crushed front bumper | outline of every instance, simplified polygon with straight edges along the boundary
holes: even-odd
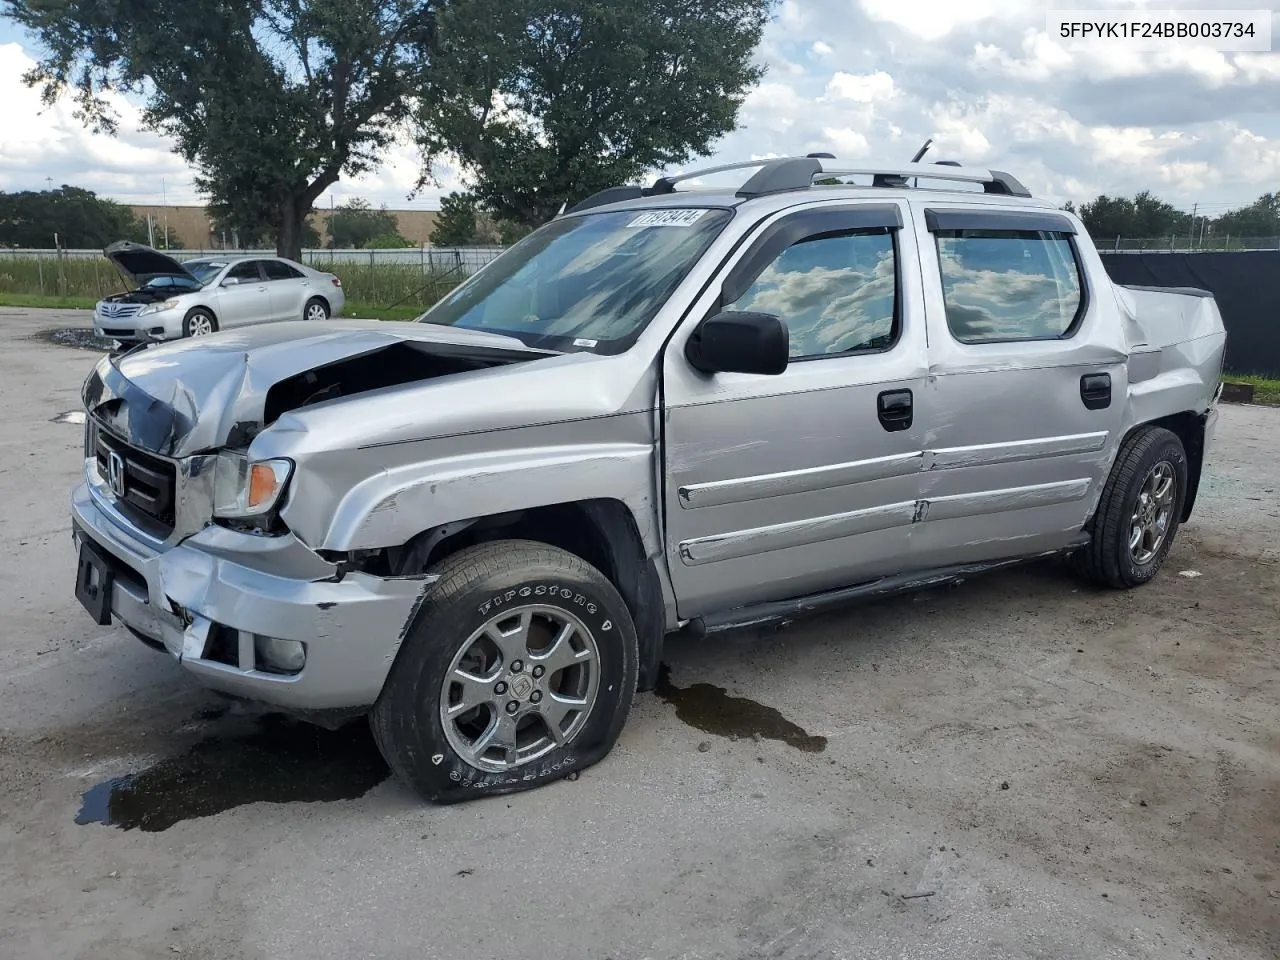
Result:
[[[340,572],[292,536],[260,537],[211,526],[170,548],[130,524],[107,499],[82,482],[72,493],[73,537],[103,558],[110,575],[105,610],[140,636],[162,646],[205,686],[233,695],[299,710],[366,708],[376,700],[403,637],[433,577],[382,578],[359,572]],[[289,675],[267,672],[255,660],[254,635],[304,642],[307,660],[299,673]]]

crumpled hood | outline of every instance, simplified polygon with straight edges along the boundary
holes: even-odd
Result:
[[[82,398],[87,412],[139,447],[164,456],[177,457],[246,443],[262,428],[267,392],[273,385],[297,374],[403,343],[422,349],[423,354],[477,357],[498,361],[527,360],[554,354],[529,348],[515,338],[429,324],[337,319],[321,323],[301,321],[257,325],[156,346],[121,357],[103,357],[85,383]]]

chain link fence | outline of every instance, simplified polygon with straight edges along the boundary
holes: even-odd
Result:
[[[304,249],[301,261],[312,267],[339,275],[350,301],[378,307],[420,306],[425,308],[502,253],[502,247],[419,248],[399,249]],[[98,249],[42,249],[0,248],[0,293],[66,297],[95,298],[123,291],[125,282]],[[274,250],[172,250],[166,252],[179,262],[193,259],[275,255]]]
[[[1184,234],[1180,236],[1169,236],[1154,238],[1136,238],[1116,237],[1110,239],[1098,236],[1093,237],[1096,246],[1102,253],[1162,253],[1229,252],[1274,251],[1280,250],[1280,237],[1234,237],[1229,235],[1206,237],[1191,237]]]

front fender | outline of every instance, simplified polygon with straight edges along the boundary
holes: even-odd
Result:
[[[340,500],[323,539],[323,549],[345,551],[401,545],[419,532],[453,521],[582,500],[609,499],[621,501],[631,511],[648,553],[657,550],[654,449],[651,443],[579,443],[568,445],[529,446],[479,454],[467,454],[385,469],[353,486]]]

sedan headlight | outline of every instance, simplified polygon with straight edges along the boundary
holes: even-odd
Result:
[[[148,304],[142,307],[138,312],[137,316],[142,316],[165,311],[176,308],[179,304],[178,298],[172,298],[161,302]]]
[[[269,513],[277,504],[287,485],[293,466],[291,461],[283,459],[252,461],[242,455],[224,452],[218,455],[214,479],[214,516],[228,519],[254,517]]]

